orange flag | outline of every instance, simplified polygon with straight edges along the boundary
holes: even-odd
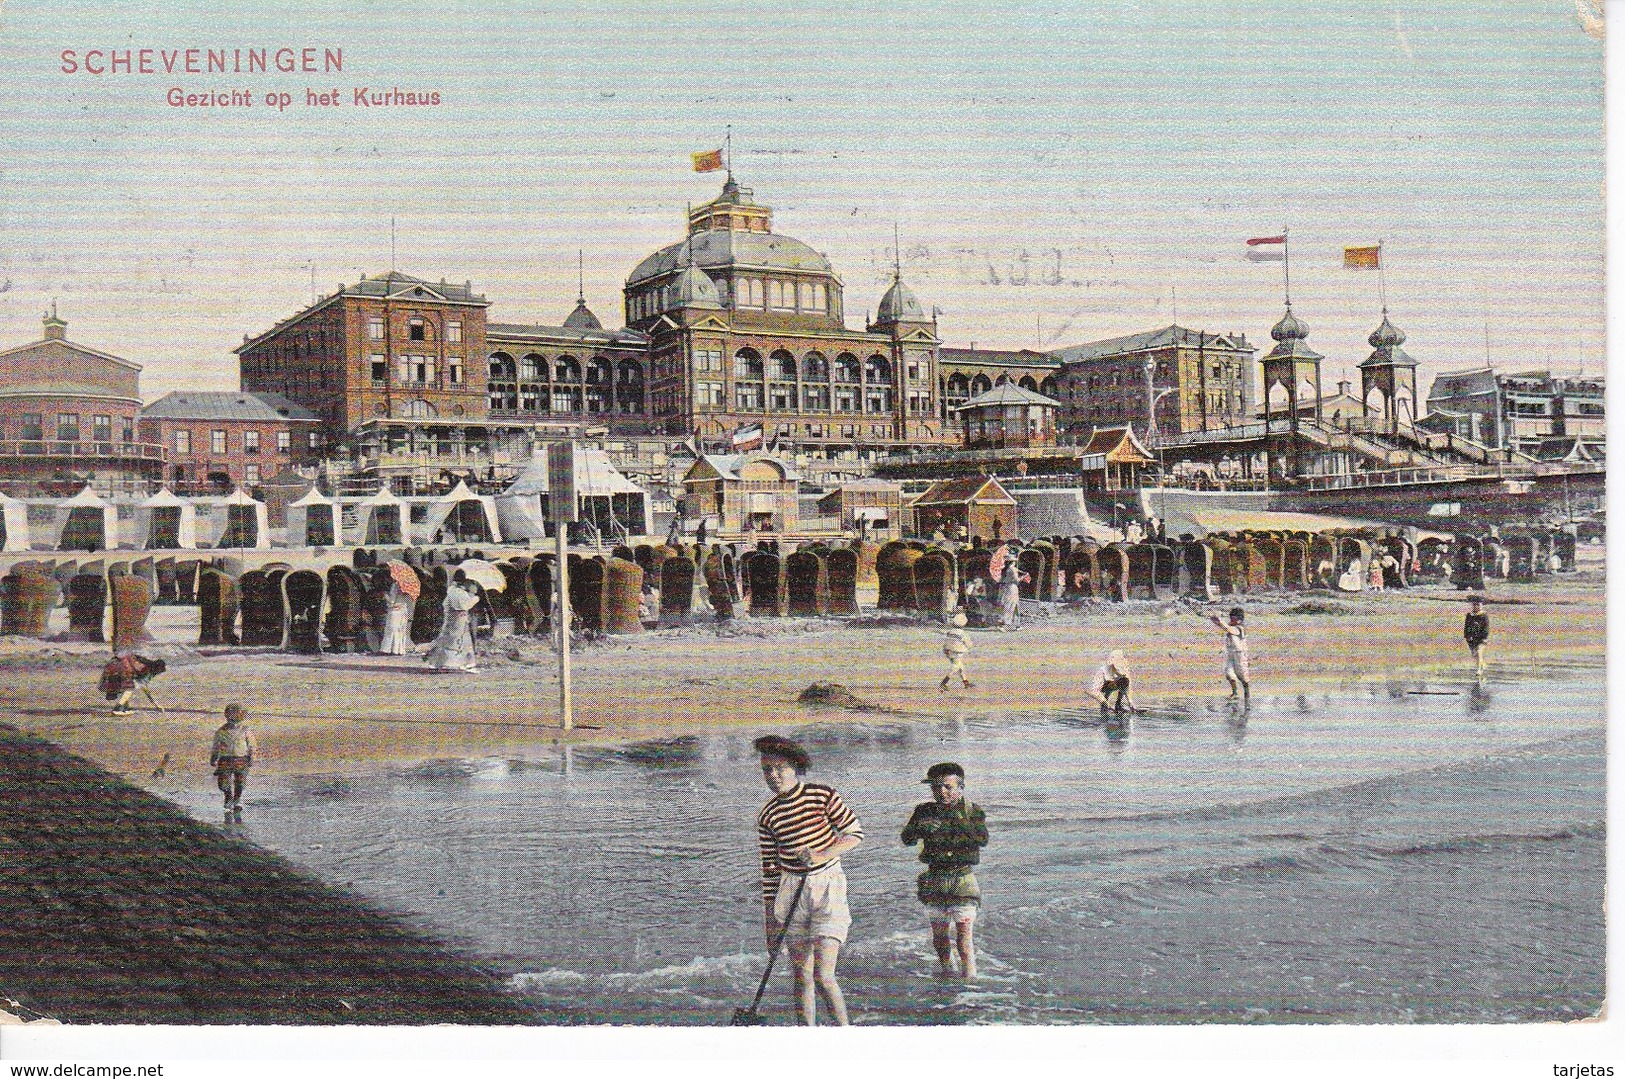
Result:
[[[692,153],[691,157],[693,170],[698,173],[706,173],[720,170],[724,168],[722,149]]]
[[[1343,268],[1348,269],[1380,269],[1380,256],[1381,244],[1372,246],[1346,246],[1344,250],[1344,257]]]

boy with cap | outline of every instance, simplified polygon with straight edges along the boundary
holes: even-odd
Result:
[[[1244,608],[1234,607],[1229,611],[1227,624],[1215,615],[1209,619],[1225,633],[1225,652],[1224,677],[1229,681],[1231,690],[1230,699],[1236,699],[1239,690],[1244,701],[1250,700],[1250,665],[1249,648],[1244,625]]]
[[[839,857],[860,845],[863,835],[860,821],[832,787],[800,778],[810,766],[810,757],[799,743],[771,734],[754,740],[764,780],[774,795],[758,814],[758,827],[767,945],[772,950],[782,928],[792,965],[798,1018],[809,1027],[816,1022],[815,988],[836,1025],[848,1025],[848,1015],[835,970],[851,923],[846,880]]]
[[[917,879],[917,895],[929,912],[933,942],[943,976],[953,976],[956,945],[964,979],[976,978],[976,964],[972,929],[981,897],[973,867],[979,863],[980,849],[990,840],[983,810],[964,798],[964,770],[958,763],[944,762],[929,767],[924,782],[931,786],[932,800],[917,805],[900,836],[904,845],[923,843],[920,858],[928,867]]]

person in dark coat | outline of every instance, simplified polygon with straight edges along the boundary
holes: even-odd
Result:
[[[1483,610],[1483,596],[1474,595],[1469,598],[1469,610],[1464,620],[1463,637],[1474,659],[1477,676],[1482,676],[1485,671],[1485,648],[1490,634],[1489,617]]]
[[[960,961],[959,975],[968,980],[977,977],[973,926],[982,895],[973,870],[990,838],[982,808],[964,798],[964,769],[954,761],[931,765],[923,782],[931,786],[932,800],[917,805],[900,836],[904,845],[923,844],[920,859],[928,868],[917,877],[917,896],[927,909],[942,975],[955,975],[954,958],[956,950]]]

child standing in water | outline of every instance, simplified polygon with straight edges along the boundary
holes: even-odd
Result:
[[[1236,699],[1239,689],[1242,700],[1246,702],[1250,700],[1250,665],[1249,648],[1244,627],[1244,610],[1238,606],[1230,610],[1227,623],[1212,615],[1210,620],[1226,634],[1224,675],[1231,687],[1230,699]]]
[[[931,787],[932,800],[918,805],[900,835],[904,845],[924,842],[920,858],[928,867],[917,879],[917,895],[928,910],[934,944],[943,976],[953,976],[955,951],[959,955],[961,976],[968,980],[978,976],[972,931],[981,895],[973,870],[989,837],[983,810],[964,798],[964,769],[955,762],[943,762],[929,767],[925,781]]]

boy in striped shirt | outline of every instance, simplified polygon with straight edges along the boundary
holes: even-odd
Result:
[[[848,1025],[848,1015],[836,976],[839,953],[851,923],[840,856],[862,843],[861,822],[830,785],[802,781],[811,759],[799,743],[771,734],[755,740],[765,782],[774,795],[760,811],[758,825],[767,946],[772,949],[781,930],[788,926],[785,939],[792,965],[798,1018],[805,1025],[816,1024],[816,990],[836,1025]]]

